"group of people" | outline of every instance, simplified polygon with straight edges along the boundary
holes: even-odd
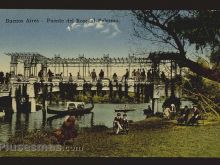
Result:
[[[54,133],[55,133],[55,136],[56,140],[59,144],[63,144],[72,143],[77,136],[77,132],[75,126],[75,120],[76,122],[75,116],[67,116],[64,120],[64,122],[61,128],[56,129]],[[196,124],[201,117],[200,114],[200,110],[194,105],[192,109],[188,108],[188,106],[185,106],[180,112],[180,116],[177,120],[178,124],[192,125]],[[115,134],[120,134],[118,133],[122,132],[127,134],[129,131],[129,123],[127,118],[127,114],[125,112],[122,117],[121,113],[117,113],[117,115],[114,119],[113,124],[113,129]],[[167,119],[174,119],[174,118],[177,113],[176,108],[174,104],[171,104],[170,107],[166,107],[164,111],[164,117]]]
[[[113,125],[114,130],[115,134],[119,134],[120,131],[123,131],[124,133],[128,133],[129,130],[128,125],[128,121],[126,112],[124,115],[123,113],[123,117],[121,117],[121,113],[117,113],[117,116],[114,118]]]
[[[67,144],[71,144],[73,143],[75,138],[77,137],[76,122],[75,116],[70,116],[72,115],[65,117],[64,121],[61,127],[56,129],[54,132],[55,142],[63,145]],[[125,133],[128,133],[129,129],[128,130],[128,125],[127,114],[123,114],[123,118],[120,113],[117,113],[117,115],[114,119],[113,123],[113,127],[115,130],[115,134],[119,134],[121,131]]]
[[[131,78],[132,78],[136,81],[143,81],[147,80],[148,81],[152,81],[153,79],[154,76],[155,78],[154,74],[160,79],[164,82],[165,82],[166,78],[166,76],[164,72],[162,71],[160,75],[159,76],[159,71],[155,73],[156,72],[151,69],[150,68],[147,72],[147,75],[145,70],[143,67],[142,69],[140,68],[138,69],[136,70],[135,68],[132,72],[132,74]],[[129,73],[128,69],[126,69],[126,73],[123,75],[122,80],[125,79],[123,80],[127,80],[130,76],[129,77]]]
[[[195,106],[194,104],[192,109],[188,108],[187,104],[182,110],[181,109],[179,115],[180,115],[177,119],[178,124],[193,125],[197,123],[198,125],[198,120],[201,119],[200,111],[196,105]],[[170,119],[173,120],[177,114],[176,108],[174,104],[171,104],[171,105],[165,108],[163,114],[164,114],[164,118],[170,120]]]
[[[90,74],[91,77],[93,82],[97,81],[97,75],[95,69],[93,69],[93,70]],[[104,79],[104,72],[101,68],[99,75],[99,79],[101,80]]]
[[[134,79],[136,81],[143,81],[147,80],[148,81],[152,81],[153,77],[154,71],[151,70],[153,69],[149,69],[146,74],[146,72],[144,68],[139,68],[136,70],[135,68],[132,72],[132,73],[131,77],[129,71],[127,68],[125,73],[122,77],[121,81],[126,81],[130,78]],[[97,74],[95,69],[93,69],[89,74],[92,79],[92,82],[94,82],[98,80],[101,80],[105,78],[105,74],[102,68],[99,73],[100,74]],[[52,81],[53,76],[54,78],[54,74],[49,68],[47,75],[49,79],[50,82],[50,80]],[[162,74],[157,76],[163,81],[167,80],[166,79],[165,73],[163,72],[160,73]],[[118,76],[115,72],[112,77],[112,80],[115,82],[119,81],[118,80]],[[38,74],[38,77],[42,79],[43,79],[43,74],[44,74],[42,69],[41,69]],[[72,82],[73,80],[72,73],[69,73],[69,81]],[[77,79],[82,79],[82,77],[80,74],[80,72],[77,72]],[[55,75],[60,77],[61,80],[63,76],[63,73],[61,72],[62,73]],[[1,77],[1,71],[0,73],[0,79]]]
[[[201,119],[200,111],[195,104],[192,109],[188,108],[188,106],[185,106],[183,110],[180,112],[180,116],[177,120],[178,123],[180,124],[191,125],[198,124],[198,120]],[[189,117],[191,113],[191,117],[189,119]]]
[[[54,73],[49,69],[47,73],[49,83],[50,82],[52,82],[52,78],[54,77]],[[42,68],[38,73],[38,77],[39,77],[42,82],[44,78],[44,72]],[[62,77],[62,74],[61,75]]]
[[[141,69],[136,69],[138,70],[134,69],[132,72],[132,74],[131,78],[132,78],[136,81],[145,81],[146,79],[146,78],[150,80],[152,76],[151,70],[148,71],[147,74],[147,76],[144,68]],[[126,81],[130,78],[130,74],[128,69],[126,69],[126,71],[124,75],[123,74],[121,82],[122,80]],[[93,69],[93,70],[90,74],[91,77],[93,82],[97,80],[98,79],[97,76],[95,69]],[[115,82],[119,81],[118,80],[118,76],[115,72],[112,77],[112,80]],[[104,78],[104,72],[101,68],[101,70],[99,74],[99,78],[100,80]],[[165,76],[164,74],[163,72],[163,76]]]
[[[10,80],[11,74],[10,73],[6,73],[5,75],[5,73],[1,71],[0,74],[0,84],[8,84]]]
[[[138,81],[142,81],[146,80],[146,75],[144,67],[143,69],[136,69],[138,70],[134,69],[132,72],[132,76],[134,79],[134,80]]]

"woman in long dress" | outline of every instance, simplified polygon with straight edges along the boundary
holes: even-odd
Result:
[[[64,120],[64,122],[61,128],[60,128],[55,131],[55,135],[57,139],[57,140],[60,144],[73,143],[74,138],[78,137],[77,136],[77,132],[75,126],[75,116],[67,116]]]
[[[171,111],[169,107],[166,107],[164,111],[164,118],[165,118],[169,120],[170,118],[170,113]]]

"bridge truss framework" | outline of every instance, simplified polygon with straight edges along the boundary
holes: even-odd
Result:
[[[114,57],[110,57],[108,53],[104,55],[100,58],[87,58],[83,55],[80,55],[76,58],[62,58],[58,55],[56,55],[52,58],[48,58],[38,53],[28,52],[24,53],[20,53],[14,52],[16,53],[4,53],[11,57],[10,67],[10,71],[13,75],[18,76],[17,69],[19,63],[24,63],[24,77],[31,77],[29,76],[37,77],[38,72],[37,65],[40,64],[44,74],[46,77],[48,68],[54,67],[55,74],[60,74],[61,72],[65,75],[69,76],[69,68],[73,67],[78,68],[80,73],[82,68],[82,78],[86,77],[90,70],[90,68],[101,67],[106,68],[106,74],[109,79],[112,74],[111,71],[113,67],[124,67],[128,69],[131,74],[131,68],[138,67],[143,68],[150,67],[158,71],[160,67],[160,64],[168,64],[170,67],[172,73],[173,67],[176,74],[177,66],[175,60],[175,56],[177,56],[177,53],[169,52],[163,53],[165,52],[154,52],[145,57],[136,57],[134,54],[132,55],[129,54],[128,57],[120,57],[116,58]]]

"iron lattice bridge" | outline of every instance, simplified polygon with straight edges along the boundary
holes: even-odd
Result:
[[[11,73],[14,73],[14,75],[17,75],[17,67],[19,63],[24,63],[24,76],[26,77],[33,76],[37,76],[38,71],[37,70],[37,65],[41,65],[41,67],[47,71],[47,68],[54,68],[56,74],[61,72],[68,77],[69,72],[68,68],[74,67],[82,69],[82,73],[83,79],[90,71],[90,67],[102,67],[106,69],[107,77],[110,77],[111,73],[111,68],[125,67],[130,70],[133,67],[138,67],[143,68],[147,67],[156,68],[160,63],[165,64],[169,64],[176,59],[179,55],[178,53],[170,52],[155,52],[143,55],[144,57],[129,54],[128,57],[110,57],[109,54],[105,54],[100,58],[87,58],[83,55],[79,55],[78,57],[74,58],[61,58],[60,55],[56,55],[52,58],[48,58],[38,53],[29,52],[21,53],[16,52],[14,53],[4,53],[11,57],[10,68]]]

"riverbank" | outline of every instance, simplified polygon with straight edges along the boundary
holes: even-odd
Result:
[[[99,126],[91,128],[83,129],[75,140],[74,142],[74,146],[83,148],[83,150],[75,151],[49,152],[11,152],[1,151],[0,156],[19,156],[23,157],[27,156],[32,157],[92,157],[220,157],[220,143],[219,139],[220,135],[220,127],[219,123],[209,123],[204,125],[202,124],[198,126],[178,126],[173,122],[165,121],[161,119],[156,117],[152,117],[142,121],[137,122],[130,124],[130,131],[128,135],[113,135],[112,130],[103,126]]]

